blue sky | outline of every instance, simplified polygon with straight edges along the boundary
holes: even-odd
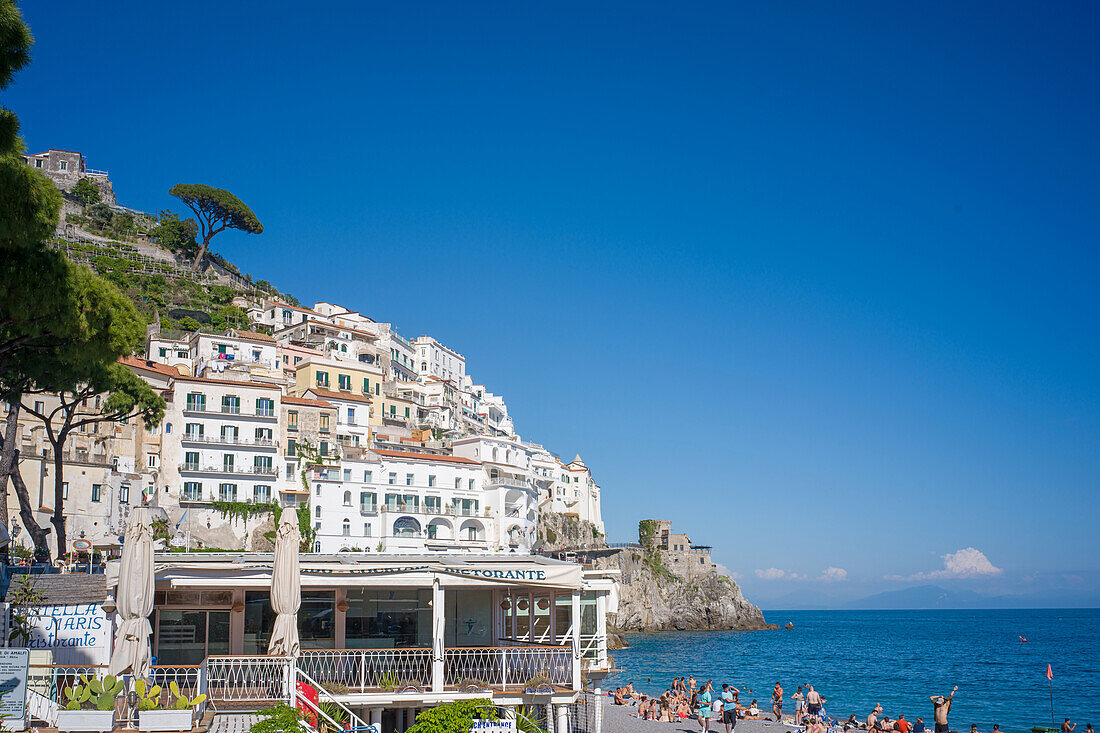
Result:
[[[412,336],[428,332],[465,354],[474,377],[505,397],[522,433],[571,458],[579,449],[604,488],[604,514],[613,539],[630,539],[642,517],[669,517],[740,576],[748,596],[765,604],[793,593],[823,603],[929,581],[993,593],[1100,595],[1100,555],[1091,521],[1100,511],[1100,407],[1097,282],[1100,45],[1094,43],[1100,8],[1090,3],[620,3],[536,4],[420,3],[141,3],[23,5],[38,42],[34,62],[2,100],[21,115],[27,147],[81,149],[93,167],[109,170],[122,204],[153,211],[174,205],[166,190],[179,181],[230,188],[252,206],[266,226],[262,237],[221,234],[214,245],[250,273],[310,302],[325,299],[362,310]]]

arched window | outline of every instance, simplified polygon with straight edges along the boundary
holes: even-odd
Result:
[[[400,537],[414,537],[419,535],[421,528],[419,522],[415,519],[411,517],[399,517],[394,524],[394,535]]]
[[[315,517],[319,519],[321,518],[321,508],[322,507],[318,506],[315,509]]]
[[[351,491],[345,491],[343,497],[343,502],[345,506],[351,506],[351,499],[352,495]]]
[[[495,463],[498,459],[498,450],[495,446],[492,450],[492,459]]]
[[[350,520],[346,518],[342,521],[342,536],[350,536]]]

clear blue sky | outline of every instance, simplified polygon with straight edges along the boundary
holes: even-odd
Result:
[[[252,206],[266,226],[262,237],[223,233],[215,246],[247,271],[307,301],[332,300],[394,323],[406,335],[429,333],[466,354],[473,377],[505,396],[521,432],[568,457],[580,450],[604,489],[604,513],[613,539],[630,539],[641,517],[669,517],[741,577],[748,595],[767,605],[791,593],[823,603],[930,580],[990,592],[1100,594],[1100,380],[1098,270],[1100,123],[1100,7],[1093,3],[311,3],[23,3],[38,42],[34,62],[2,100],[21,115],[27,147],[80,149],[94,168],[109,169],[123,204],[152,211],[174,205],[166,190],[176,182],[203,182],[231,189]],[[943,556],[973,547],[1000,573],[965,552],[946,568]],[[825,567],[844,569],[846,580],[818,581]]]

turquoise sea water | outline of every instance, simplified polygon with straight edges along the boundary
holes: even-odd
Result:
[[[900,611],[764,611],[769,623],[794,623],[793,631],[723,632],[672,632],[626,635],[631,648],[612,652],[620,672],[605,683],[608,688],[632,682],[643,691],[659,694],[675,676],[694,674],[696,680],[713,679],[715,683],[729,682],[754,692],[740,697],[743,705],[756,696],[762,709],[770,709],[771,689],[777,680],[785,690],[785,714],[794,709],[789,697],[800,684],[813,684],[826,700],[829,716],[864,719],[878,701],[892,719],[903,712],[910,721],[921,715],[931,729],[931,694],[948,694],[954,685],[960,686],[950,717],[951,729],[965,732],[973,722],[985,733],[997,722],[1005,731],[1024,731],[1037,724],[1050,725],[1050,706],[1046,666],[1051,663],[1054,674],[1054,711],[1058,725],[1066,715],[1080,724],[1074,733],[1084,733],[1086,723],[1100,724],[1100,609],[1036,610]]]

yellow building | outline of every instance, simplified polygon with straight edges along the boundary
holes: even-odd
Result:
[[[300,397],[307,389],[317,388],[329,391],[375,397],[381,395],[383,376],[381,369],[366,363],[328,358],[320,356],[311,356],[299,362],[295,367],[295,380],[294,393]]]

